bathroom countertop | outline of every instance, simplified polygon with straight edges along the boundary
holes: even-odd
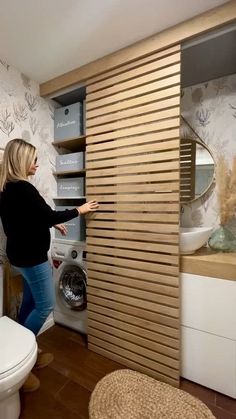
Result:
[[[199,250],[191,255],[180,255],[180,271],[183,273],[191,273],[197,275],[219,278],[228,280],[232,280],[236,281],[236,252],[232,253],[215,252],[210,249],[205,247]]]

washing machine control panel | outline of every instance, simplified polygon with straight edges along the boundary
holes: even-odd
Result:
[[[51,255],[53,259],[57,259],[62,261],[66,261],[75,260],[79,262],[83,260],[83,254],[85,247],[86,246],[79,243],[66,243],[64,240],[63,244],[61,239],[61,241],[53,240],[52,243]]]

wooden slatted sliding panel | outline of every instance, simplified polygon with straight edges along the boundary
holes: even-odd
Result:
[[[196,150],[196,143],[190,139],[181,139],[180,150],[180,169],[181,175],[180,192],[181,202],[187,202],[195,198],[195,172]]]
[[[178,386],[179,380],[179,212],[179,147],[180,61],[180,47],[176,46],[109,71],[89,81],[87,87],[86,110],[86,183],[87,199],[97,199],[100,204],[99,211],[88,217],[87,224],[88,309],[89,323],[88,340],[90,349],[129,367],[145,373],[168,383]]]

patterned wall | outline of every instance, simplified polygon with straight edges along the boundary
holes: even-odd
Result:
[[[52,173],[54,166],[56,151],[51,144],[53,136],[53,116],[55,104],[51,101],[39,97],[39,85],[5,62],[0,60],[0,148],[4,147],[10,139],[19,137],[33,143],[38,148],[39,168],[33,182],[40,192],[51,206],[53,206],[52,196],[56,193],[56,182]],[[224,153],[230,165],[236,152],[236,74],[233,75],[186,88],[182,90],[181,112],[190,124],[208,146],[216,159],[219,152]],[[217,226],[219,222],[215,187],[208,194],[194,203],[184,206],[184,211],[182,215],[182,224],[186,226],[199,226],[210,225]],[[5,239],[0,228],[0,262],[3,252]],[[187,135],[189,129],[184,125],[182,129],[183,135]],[[189,135],[194,136],[190,131]]]
[[[53,206],[52,196],[56,194],[56,182],[52,173],[55,162],[56,151],[52,145],[53,133],[53,123],[54,109],[55,105],[52,101],[43,99],[39,95],[39,84],[31,80],[23,74],[0,59],[0,148],[4,148],[9,140],[16,138],[22,138],[33,144],[37,147],[39,167],[37,173],[32,181],[46,200],[49,205]],[[0,263],[4,254],[5,238],[1,227],[0,230]]]
[[[232,163],[232,159],[236,154],[236,74],[225,77],[183,89],[181,103],[181,113],[213,153],[214,159],[217,160],[219,153],[223,153],[230,166]],[[182,225],[187,226],[217,226],[219,222],[216,193],[215,186],[204,197],[191,204],[183,206]],[[182,135],[188,135],[194,138],[193,134],[186,126],[182,125]]]

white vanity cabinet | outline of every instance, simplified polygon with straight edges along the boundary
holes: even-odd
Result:
[[[236,399],[236,281],[197,275],[189,273],[181,273],[181,348],[182,352],[181,357],[182,361],[181,372],[182,377],[232,397]]]

